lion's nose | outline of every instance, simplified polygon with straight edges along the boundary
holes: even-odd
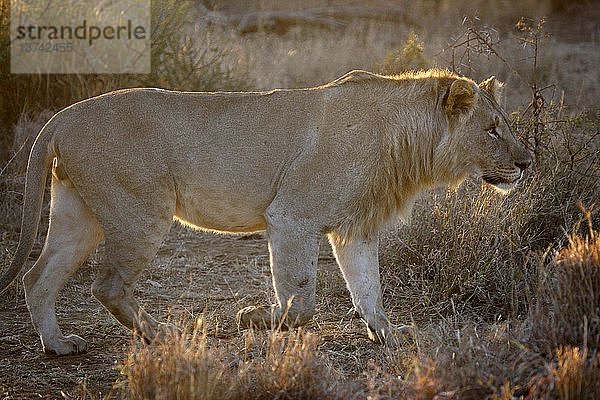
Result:
[[[518,168],[522,170],[526,170],[531,164],[531,161],[529,160],[524,160],[526,161],[515,162],[515,164]]]

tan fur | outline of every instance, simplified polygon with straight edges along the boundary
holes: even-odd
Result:
[[[491,79],[478,86],[471,80],[443,71],[436,70],[396,76],[382,76],[356,70],[326,85],[308,89],[242,93],[199,93],[144,89],[121,90],[77,103],[56,114],[40,132],[29,159],[21,238],[15,259],[0,281],[3,290],[22,269],[35,238],[47,171],[52,167],[52,197],[49,233],[40,258],[24,278],[28,308],[46,351],[63,355],[85,351],[86,343],[76,335],[63,336],[57,324],[54,305],[58,291],[101,240],[105,240],[106,256],[92,289],[95,296],[123,325],[140,330],[150,340],[164,328],[140,307],[131,293],[136,279],[156,251],[174,218],[200,229],[231,233],[267,230],[277,305],[252,307],[241,310],[237,317],[241,325],[269,326],[272,321],[294,326],[307,322],[314,313],[317,259],[320,236],[327,233],[356,307],[374,340],[393,342],[399,330],[389,323],[382,306],[377,257],[377,232],[398,216],[408,216],[415,196],[432,187],[457,184],[471,173],[505,189],[517,182],[531,158],[506,125],[506,117],[497,103],[497,81]]]

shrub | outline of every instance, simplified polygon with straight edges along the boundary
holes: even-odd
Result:
[[[386,56],[380,67],[381,72],[385,74],[397,74],[408,70],[423,69],[427,67],[428,63],[425,58],[424,53],[424,43],[414,31],[411,31],[408,36],[402,48],[389,52]]]
[[[513,323],[477,324],[458,318],[454,320],[445,320],[421,330],[416,339],[419,351],[408,357],[409,363],[404,359],[391,365],[380,380],[378,387],[388,389],[384,392],[372,389],[368,392],[370,397],[377,393],[382,394],[378,399],[491,399],[514,399],[525,393],[524,389],[535,374],[545,366],[545,360],[538,354],[528,349],[526,344],[518,338],[523,335],[522,325]],[[401,364],[409,366],[402,368]]]
[[[500,318],[524,316],[540,282],[538,266],[547,249],[560,249],[568,240],[567,232],[582,219],[577,204],[593,205],[600,195],[600,156],[596,150],[600,144],[600,137],[594,133],[593,127],[600,125],[600,117],[583,114],[569,119],[555,128],[538,161],[538,167],[517,191],[503,196],[486,186],[468,180],[457,191],[437,192],[431,197],[416,204],[412,222],[393,231],[383,241],[381,258],[387,299],[395,299],[390,308],[407,310],[408,317],[420,319],[437,318],[466,312],[488,321]],[[590,218],[599,218],[594,213]]]
[[[394,304],[393,308],[410,310],[410,316],[421,320],[456,315],[476,317],[490,322],[500,318],[517,315],[526,311],[528,286],[535,283],[535,266],[527,263],[530,252],[539,247],[535,240],[535,235],[529,231],[529,218],[536,214],[539,207],[538,199],[529,197],[531,193],[543,188],[544,183],[533,180],[528,183],[529,187],[504,197],[485,186],[480,188],[474,182],[468,182],[457,191],[444,194],[437,193],[432,198],[417,205],[414,219],[409,226],[401,226],[384,240],[382,252],[382,269],[389,299],[401,300],[401,304]]]
[[[219,37],[215,33],[207,31],[199,32],[200,37],[192,37],[184,32],[189,30],[191,10],[194,6],[193,1],[188,0],[182,1],[170,0],[162,4],[153,2],[152,17],[153,24],[152,29],[151,73],[139,81],[145,86],[155,86],[169,89],[209,91],[220,90],[240,90],[248,88],[247,75],[244,71],[234,71],[232,67],[226,63],[226,59],[229,55],[229,50],[221,46],[226,40],[212,40],[213,36]]]

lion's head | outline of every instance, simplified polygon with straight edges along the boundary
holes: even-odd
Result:
[[[511,130],[505,113],[498,103],[498,99],[502,84],[492,77],[477,85],[466,79],[458,79],[453,82],[447,92],[445,102],[445,110],[450,126],[450,133],[451,139],[456,141],[455,145],[461,149],[460,153],[467,157],[463,161],[471,173],[481,177],[484,181],[503,191],[512,189],[522,177],[524,170],[528,168],[532,160],[531,155]]]

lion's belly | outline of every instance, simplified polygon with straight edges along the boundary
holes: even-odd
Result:
[[[189,191],[177,193],[175,218],[188,225],[201,229],[235,233],[260,231],[266,229],[266,223],[264,217],[264,212],[268,204],[267,200],[257,199],[251,201],[252,197],[241,196],[236,193],[220,193],[213,191]]]

